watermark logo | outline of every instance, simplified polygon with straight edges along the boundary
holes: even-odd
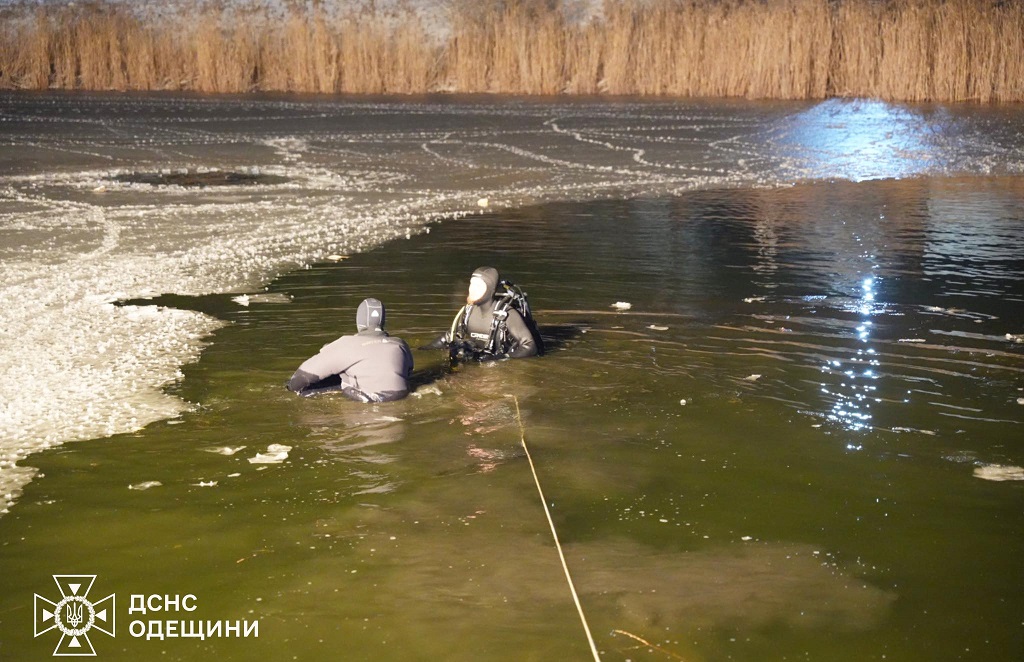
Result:
[[[97,575],[52,575],[62,596],[58,602],[53,602],[35,593],[34,607],[35,619],[34,637],[38,637],[55,629],[60,630],[61,636],[54,651],[53,656],[95,656],[96,652],[89,638],[89,632],[94,629],[110,636],[115,636],[115,594],[110,595],[94,603],[87,598]]]

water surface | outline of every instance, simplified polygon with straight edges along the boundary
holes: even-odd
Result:
[[[0,517],[11,508],[36,470],[30,455],[59,444],[134,431],[182,413],[190,404],[165,392],[182,377],[181,366],[195,360],[219,321],[209,316],[167,307],[114,306],[112,302],[167,294],[256,293],[277,275],[330,256],[368,250],[392,238],[415,235],[431,220],[460,216],[481,209],[511,209],[543,201],[672,196],[697,189],[786,186],[796,182],[835,178],[854,181],[910,176],[1018,176],[1024,169],[1024,143],[1019,106],[909,106],[858,100],[755,103],[724,100],[520,99],[497,97],[413,97],[397,99],[273,96],[218,97],[132,94],[0,93]]]
[[[1020,597],[1024,482],[984,480],[1022,465],[1024,347],[1005,335],[1023,333],[1024,199],[1019,178],[926,178],[855,183],[825,182],[771,190],[715,189],[678,195],[543,205],[446,221],[417,236],[280,277],[244,307],[226,295],[161,297],[154,303],[196,310],[227,323],[170,393],[198,407],[134,433],[52,449],[32,457],[42,473],[0,523],[2,651],[18,660],[48,655],[56,640],[32,637],[31,594],[53,591],[53,572],[96,572],[99,595],[118,592],[120,629],[115,640],[93,633],[92,642],[107,659],[253,659],[588,659],[587,647],[519,439],[525,434],[592,631],[605,659],[1015,660],[1024,646],[1024,598]],[[386,301],[391,331],[418,346],[447,326],[475,266],[494,265],[527,289],[550,350],[544,358],[449,368],[437,352],[417,351],[416,393],[405,401],[367,407],[335,397],[297,398],[282,388],[293,369],[323,344],[353,329],[355,306],[367,295]],[[135,639],[128,634],[127,599],[130,594],[195,594],[200,610],[182,618],[259,619],[259,639]],[[292,447],[282,464],[251,464],[273,443]]]

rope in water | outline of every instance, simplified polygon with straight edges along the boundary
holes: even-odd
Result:
[[[593,638],[580,601],[568,568],[552,517],[537,474],[533,461],[526,443],[524,426],[522,420],[517,396],[512,395],[516,409],[516,416],[521,436],[520,440],[530,467],[538,493],[544,509],[561,563],[577,610],[583,626],[595,662],[600,662],[600,657]]]

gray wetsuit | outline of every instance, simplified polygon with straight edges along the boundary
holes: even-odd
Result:
[[[383,402],[404,398],[409,392],[409,380],[413,367],[413,357],[405,340],[389,336],[384,330],[385,312],[383,304],[375,299],[366,299],[361,303],[357,312],[357,334],[344,336],[324,346],[318,354],[306,360],[296,371],[287,384],[288,389],[302,395],[309,395],[327,390],[338,390],[351,399],[363,402]]]
[[[499,271],[490,267],[482,267],[473,272],[473,277],[482,279],[487,287],[485,294],[474,304],[465,306],[460,313],[461,320],[456,327],[454,337],[444,337],[447,343],[460,342],[468,344],[478,356],[487,348],[495,318],[495,312],[498,301],[494,296],[500,281]],[[507,308],[504,322],[506,329],[503,346],[495,348],[498,357],[521,358],[534,356],[542,352],[542,343],[536,332],[515,308]]]

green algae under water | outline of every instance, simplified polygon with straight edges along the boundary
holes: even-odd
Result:
[[[225,297],[163,298],[158,303],[199,309],[228,321],[174,392],[197,407],[179,419],[151,425],[139,433],[63,446],[29,459],[43,471],[1,523],[0,660],[48,659],[59,638],[54,630],[33,639],[33,593],[56,599],[52,574],[97,574],[92,600],[116,592],[116,638],[92,630],[90,640],[103,659],[587,660],[587,646],[519,439],[515,402],[588,620],[604,659],[767,660],[1016,660],[1024,647],[1024,482],[983,480],[974,474],[993,464],[1010,476],[1023,463],[1024,351],[1005,335],[1024,333],[1024,188],[1016,179],[923,180],[824,184],[779,189],[695,192],[678,198],[557,204],[444,222],[423,235],[281,277],[245,308]],[[440,352],[417,351],[416,393],[402,402],[365,406],[334,397],[296,398],[282,385],[301,361],[338,335],[353,331],[356,304],[369,295],[387,303],[390,331],[419,346],[447,327],[475,266],[493,265],[527,289],[549,349],[544,358],[447,368]],[[129,629],[138,620],[258,621],[259,637],[145,639]],[[196,611],[129,613],[131,595],[196,595]],[[249,463],[273,443],[292,447],[281,464]]]

